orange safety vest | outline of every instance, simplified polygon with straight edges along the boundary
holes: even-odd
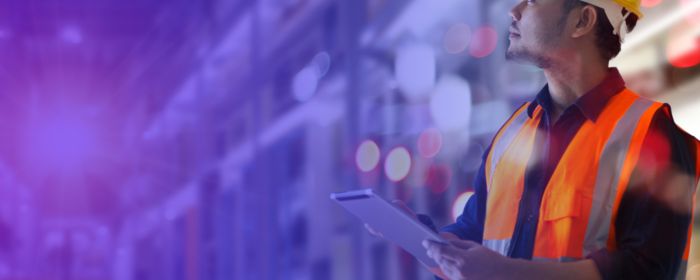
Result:
[[[533,260],[556,261],[570,261],[579,260],[591,253],[604,248],[615,251],[615,222],[620,201],[639,157],[642,145],[654,115],[664,105],[640,97],[626,88],[610,99],[596,121],[586,121],[574,136],[555,169],[543,193],[533,252]],[[485,174],[487,185],[487,205],[483,238],[483,245],[508,257],[518,213],[520,199],[523,193],[526,170],[530,160],[533,150],[536,131],[544,113],[541,107],[536,108],[529,117],[527,111],[529,102],[517,110],[496,135],[485,163]]]

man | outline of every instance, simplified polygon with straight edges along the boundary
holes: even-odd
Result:
[[[542,69],[548,82],[535,99],[519,108],[499,131],[485,155],[475,183],[475,192],[456,223],[443,228],[443,236],[451,240],[451,247],[425,240],[424,246],[442,270],[438,275],[452,279],[673,279],[684,275],[693,196],[700,168],[697,167],[697,141],[673,124],[669,106],[644,99],[627,89],[617,70],[608,68],[609,61],[619,53],[622,38],[641,16],[638,0],[522,0],[511,9],[510,45],[506,55],[510,59],[533,64]]]

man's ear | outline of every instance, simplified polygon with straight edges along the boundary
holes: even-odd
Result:
[[[590,5],[584,5],[579,12],[575,27],[574,32],[571,34],[572,38],[579,38],[584,36],[589,33],[594,31],[597,21],[598,16],[606,16],[604,15],[599,15],[594,7]]]

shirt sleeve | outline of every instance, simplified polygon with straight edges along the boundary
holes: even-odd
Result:
[[[474,189],[475,193],[468,200],[460,216],[456,219],[455,223],[446,226],[441,229],[442,232],[448,232],[454,234],[464,240],[470,240],[481,244],[483,235],[486,206],[486,190],[485,167],[485,159],[489,152],[490,148],[489,147],[482,157],[482,162],[474,180]]]
[[[692,157],[696,152],[683,132],[676,127],[670,115],[670,110],[667,105],[652,118],[651,126],[644,140],[639,160],[631,176],[630,182],[621,200],[615,225],[615,238],[617,247],[615,251],[603,249],[593,253],[588,257],[594,261],[603,279],[674,279],[679,269],[684,252],[691,215],[695,164]]]

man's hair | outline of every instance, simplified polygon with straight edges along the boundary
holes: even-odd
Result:
[[[596,31],[596,44],[602,57],[605,61],[609,61],[613,58],[618,55],[621,49],[621,38],[617,35],[612,34],[614,29],[612,25],[609,21],[605,13],[604,9],[594,6],[597,14]],[[565,18],[574,8],[590,4],[576,0],[564,0],[563,8]],[[632,13],[626,19],[627,29],[629,33],[634,29],[638,20],[638,16]],[[623,12],[627,12],[627,10],[623,8]]]

